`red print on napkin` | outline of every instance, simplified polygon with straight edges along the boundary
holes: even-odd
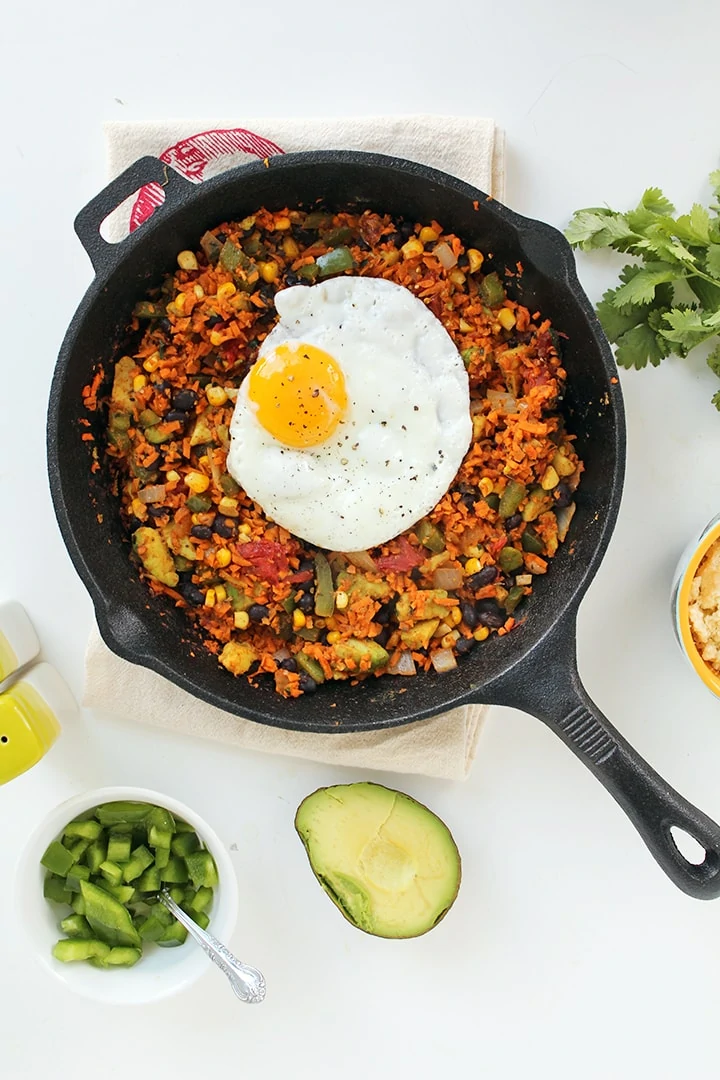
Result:
[[[208,165],[223,156],[242,153],[261,158],[284,153],[277,144],[244,128],[210,130],[182,139],[159,155],[161,161],[171,166],[187,179],[193,182],[199,182],[203,179]],[[141,188],[132,209],[129,226],[130,232],[138,228],[164,200],[164,193],[160,184],[152,183]]]

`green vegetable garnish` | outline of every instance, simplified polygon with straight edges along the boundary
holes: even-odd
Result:
[[[597,307],[597,315],[610,341],[616,345],[616,360],[620,367],[642,369],[649,363],[657,367],[664,358],[672,354],[684,357],[699,344],[716,341],[706,363],[720,379],[720,169],[709,175],[715,201],[707,208],[695,202],[689,213],[675,217],[675,208],[658,188],[647,189],[636,209],[623,214],[604,207],[577,210],[564,233],[572,245],[586,251],[607,247],[634,256],[639,262],[627,264],[620,273],[621,285],[606,292]],[[720,411],[720,390],[711,399]]]

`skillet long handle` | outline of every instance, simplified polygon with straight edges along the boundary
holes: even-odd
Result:
[[[585,691],[577,671],[575,641],[575,622],[573,617],[554,628],[533,652],[532,669],[511,672],[492,684],[483,698],[487,702],[514,706],[535,715],[554,731],[601,782],[628,815],[656,860],[676,885],[686,893],[698,899],[712,899],[720,896],[720,826],[687,801],[655,772],[609,722]],[[676,827],[693,837],[706,852],[700,864],[691,863],[680,851],[670,831]]]

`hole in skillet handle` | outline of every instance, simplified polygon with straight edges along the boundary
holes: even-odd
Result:
[[[164,190],[164,200],[154,213],[160,213],[179,204],[184,194],[195,187],[176,171],[158,159],[147,155],[137,161],[112,181],[79,212],[74,223],[76,233],[91,260],[95,272],[99,275],[112,268],[122,243],[111,243],[102,236],[100,230],[103,224],[123,203],[130,196],[146,185],[157,184]]]

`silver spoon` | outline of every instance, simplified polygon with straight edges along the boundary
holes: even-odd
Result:
[[[253,1004],[262,1002],[266,994],[266,985],[264,977],[260,971],[239,961],[219,940],[199,927],[187,913],[175,903],[166,888],[157,895],[159,899],[202,948],[211,961],[216,964],[227,977],[236,996],[244,1003]]]

